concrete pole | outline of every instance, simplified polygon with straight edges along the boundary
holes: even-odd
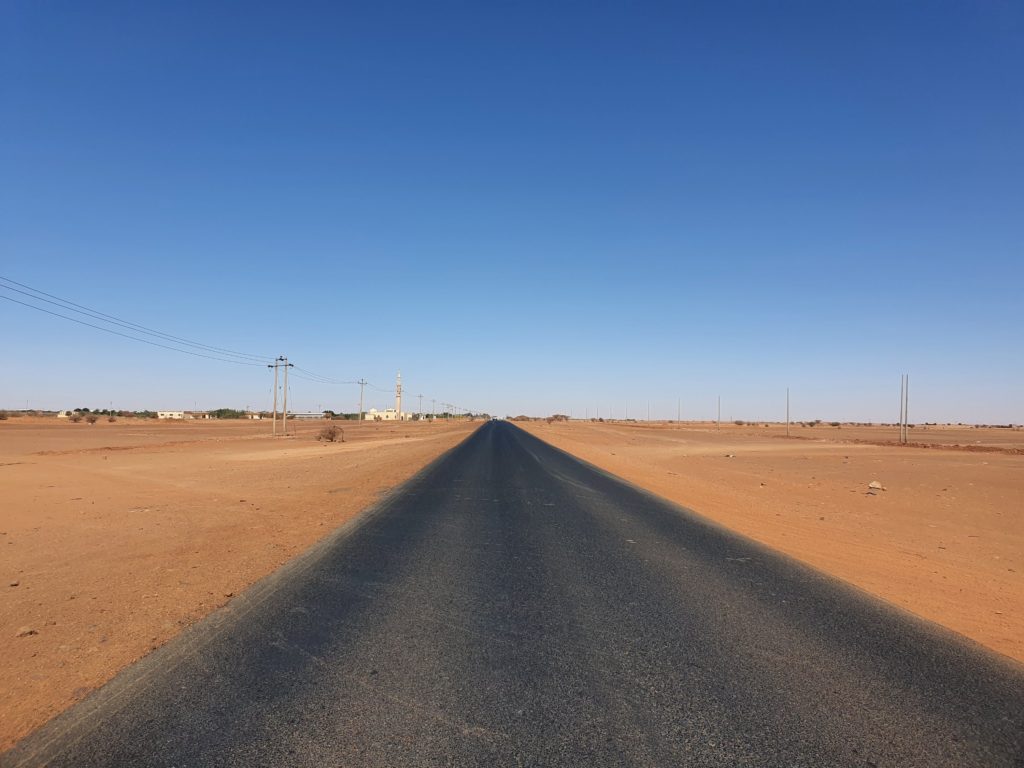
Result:
[[[402,421],[402,414],[401,409],[402,405],[402,392],[401,375],[399,371],[396,380],[396,418],[398,421]]]
[[[903,415],[904,413],[903,430],[903,440],[904,444],[909,443],[909,374],[905,374],[905,379]]]
[[[276,437],[277,431],[277,409],[278,387],[278,376],[279,360],[282,358],[277,358],[274,363],[273,366],[269,365],[266,367],[273,367],[274,371],[273,403],[272,424],[272,435]]]
[[[291,365],[285,356],[283,365],[284,369],[283,411],[282,416],[282,431],[283,435],[287,436],[287,409],[288,387],[288,370]]]
[[[902,444],[903,440],[904,407],[904,400],[905,374],[901,374],[900,397],[899,420],[899,435],[898,442]]]
[[[364,404],[364,388],[367,383],[364,379],[360,379],[358,382],[360,386],[359,413],[357,421],[362,421],[364,417],[364,412],[363,408]]]
[[[790,435],[790,391],[787,386],[786,395],[786,434],[788,438]]]

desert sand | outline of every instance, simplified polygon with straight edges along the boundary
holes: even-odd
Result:
[[[295,437],[270,439],[268,422],[162,422],[129,419],[91,424],[14,417],[0,424],[0,595],[0,750],[11,744],[345,522],[463,438],[480,423],[397,424],[336,422],[345,429],[346,443],[322,444],[314,439],[323,422],[297,423]],[[1015,659],[1024,660],[1024,431],[943,427],[913,429],[911,439],[924,448],[894,445],[895,428],[795,427],[786,439],[784,427],[652,423],[530,422],[519,425],[559,447],[681,505]],[[874,479],[886,489],[871,492]]]
[[[344,429],[345,443],[321,443],[314,438],[325,422],[294,422],[295,436],[272,439],[270,422],[219,421],[165,422],[131,419],[74,424],[54,418],[21,417],[0,422],[0,716],[0,750],[5,749],[135,661],[335,529],[466,436],[481,423],[336,423]]]
[[[862,427],[794,427],[787,439],[784,426],[759,427],[709,424],[554,422],[519,422],[531,433],[591,463],[730,528],[1021,662],[1024,656],[1024,430],[945,427],[912,429],[911,440],[927,447],[895,445],[896,428]],[[885,490],[869,489],[876,480]]]

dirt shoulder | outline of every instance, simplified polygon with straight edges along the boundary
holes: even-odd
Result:
[[[6,748],[175,635],[348,520],[464,438],[481,423],[341,424],[346,443],[322,443],[314,439],[323,422],[298,423],[295,437],[270,439],[268,422],[163,423],[129,420],[91,425],[25,418],[0,422],[0,639],[0,751]]]
[[[1024,661],[1024,466],[1024,456],[1006,452],[992,453],[845,442],[819,431],[817,439],[784,439],[784,428],[758,430],[661,424],[522,422],[518,426],[572,454],[927,619],[943,625],[1009,657]],[[871,481],[879,481],[886,490],[869,493]]]

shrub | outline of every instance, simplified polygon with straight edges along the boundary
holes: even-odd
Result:
[[[110,424],[117,421],[117,417],[113,415],[109,415],[111,416],[108,416],[107,420]]]
[[[839,427],[841,426],[840,422],[836,421],[830,422],[830,424],[833,427]]]
[[[744,420],[736,420],[735,419],[734,424],[738,426],[742,426],[746,424]]]
[[[5,410],[0,410],[0,421],[7,420],[8,418],[8,414]]]
[[[68,418],[69,421],[73,423],[77,423],[82,421],[82,416],[78,413],[72,413]]]
[[[335,442],[345,442],[344,433],[340,427],[332,424],[332,425],[325,427],[318,433],[317,437],[318,441]]]
[[[246,413],[245,411],[228,408],[219,408],[209,412],[210,418],[221,419],[240,419],[245,417]]]
[[[95,424],[98,420],[99,417],[95,414],[91,413],[85,417],[88,424]]]

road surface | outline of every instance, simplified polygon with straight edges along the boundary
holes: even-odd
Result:
[[[580,462],[507,423],[493,421],[351,525],[138,664],[3,756],[2,766],[476,766],[987,766],[1024,766],[1024,668],[910,616]]]

